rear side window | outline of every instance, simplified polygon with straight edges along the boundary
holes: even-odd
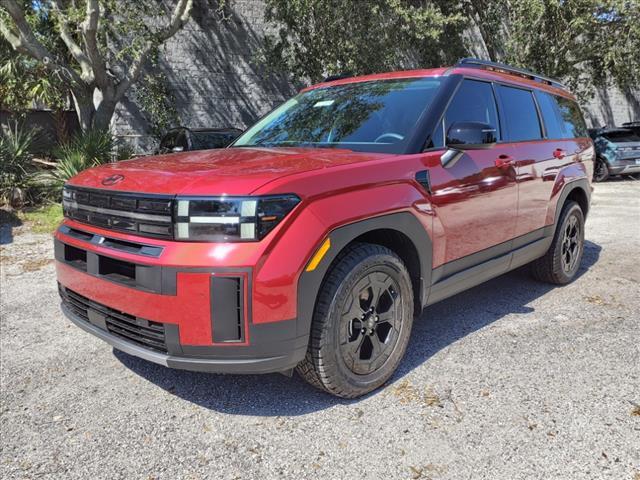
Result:
[[[536,91],[535,94],[542,116],[546,132],[546,137],[549,139],[562,139],[566,137],[564,125],[556,99],[553,95],[540,91]]]
[[[496,104],[491,84],[485,82],[465,79],[457,91],[448,108],[445,117],[445,132],[448,132],[452,124],[456,122],[481,122],[487,124],[496,129],[497,134],[497,138],[500,138],[499,125]]]
[[[504,122],[506,126],[507,140],[513,142],[542,139],[541,125],[539,121],[537,109],[534,101],[532,92],[527,90],[499,85],[498,89],[504,114]]]
[[[561,97],[554,97],[557,102],[563,126],[564,134],[564,138],[588,137],[588,132],[585,122],[579,107],[574,101]]]

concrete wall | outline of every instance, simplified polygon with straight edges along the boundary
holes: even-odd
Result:
[[[223,18],[217,11],[217,1],[196,0],[194,7],[194,16],[187,26],[162,47],[158,68],[168,79],[168,86],[175,98],[179,117],[182,124],[190,127],[224,127],[231,126],[245,128],[295,92],[292,86],[283,78],[267,74],[255,65],[254,58],[265,32],[264,5],[261,0],[226,0],[229,6],[223,13]],[[136,92],[132,92],[130,98],[121,105],[114,118],[114,130],[117,135],[125,138],[142,150],[148,150],[154,143],[154,139],[149,136],[147,123],[134,102]]]
[[[192,127],[222,127],[233,126],[244,128],[296,91],[285,79],[268,75],[255,65],[254,58],[267,27],[264,20],[264,4],[262,0],[228,0],[223,19],[216,11],[216,0],[195,0],[194,17],[184,29],[163,46],[158,67],[150,72],[160,71],[166,76],[168,87],[175,97],[181,124]],[[640,120],[640,92],[624,93],[611,89],[599,91],[588,105],[583,105],[589,126],[616,125],[633,120]],[[135,101],[136,92],[132,91],[129,98],[118,109],[113,124],[115,133],[134,144],[140,153],[154,149],[155,140],[150,136],[148,126]],[[467,38],[473,56],[487,56],[479,34],[471,29]]]
[[[586,120],[590,127],[613,126],[619,126],[626,122],[633,121],[640,121],[640,89],[623,92],[616,88],[611,88],[607,89],[598,89],[590,102],[583,106]]]

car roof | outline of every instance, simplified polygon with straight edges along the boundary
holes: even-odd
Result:
[[[610,133],[634,134],[633,130],[626,128],[608,128],[606,129],[602,129],[597,131],[597,134],[602,135]]]
[[[402,79],[437,77],[444,77],[456,74],[471,78],[476,78],[482,80],[492,81],[541,90],[556,95],[562,96],[575,101],[575,96],[563,88],[533,79],[525,78],[515,73],[507,73],[479,68],[459,66],[428,69],[422,69],[381,73],[344,78],[316,84],[301,90],[302,92],[311,90],[321,88],[373,81],[380,81]]]

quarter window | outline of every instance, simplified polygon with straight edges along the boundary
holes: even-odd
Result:
[[[535,140],[542,138],[541,128],[535,103],[531,91],[499,85],[498,89],[503,109],[508,140],[512,142]]]
[[[588,136],[587,128],[581,112],[578,106],[574,101],[561,97],[555,97],[557,101],[564,132],[564,138],[571,138],[584,137]]]

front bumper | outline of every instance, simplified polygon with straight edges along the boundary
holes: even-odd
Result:
[[[171,368],[203,372],[237,374],[256,374],[276,372],[283,372],[295,367],[304,357],[307,345],[307,338],[301,338],[299,342],[291,341],[286,344],[275,342],[270,348],[268,344],[262,344],[253,354],[245,350],[242,355],[230,351],[222,352],[213,347],[209,350],[210,356],[190,356],[168,353],[163,353],[139,346],[123,339],[87,321],[63,303],[61,307],[64,314],[75,324],[82,329],[105,341],[116,349],[151,362]],[[279,350],[279,354],[264,355],[270,350]]]
[[[272,315],[269,321],[256,321],[256,306],[265,309],[274,305],[274,298],[263,296],[255,287],[257,282],[253,267],[212,265],[208,267],[186,266],[170,261],[169,249],[177,250],[181,245],[173,246],[166,242],[156,242],[145,245],[98,230],[65,223],[56,234],[54,250],[63,311],[67,317],[84,330],[100,338],[119,350],[171,368],[222,373],[262,373],[286,371],[296,366],[305,356],[308,343],[308,328],[302,328],[295,316],[274,315],[276,308],[270,308]],[[200,259],[191,252],[190,259],[203,262],[211,257]]]
[[[617,175],[623,174],[627,174],[640,173],[640,164],[630,163],[631,162],[624,163],[620,162],[620,163],[617,162],[612,164],[609,168],[610,174]]]

